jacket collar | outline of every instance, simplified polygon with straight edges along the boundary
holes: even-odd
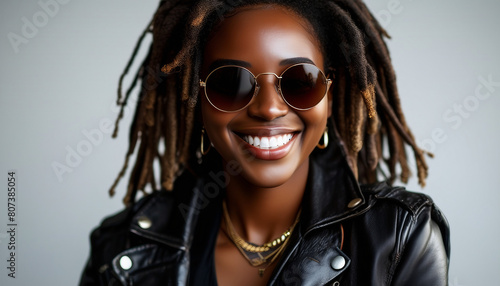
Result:
[[[315,150],[310,158],[310,166],[308,182],[303,202],[304,216],[302,220],[301,231],[304,235],[314,229],[337,222],[350,217],[364,211],[368,207],[359,185],[352,171],[347,162],[345,153],[339,140],[332,140],[331,146],[323,150]]]

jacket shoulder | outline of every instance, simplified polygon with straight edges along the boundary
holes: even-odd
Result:
[[[388,203],[392,203],[397,205],[405,209],[410,212],[414,215],[418,214],[423,208],[430,206],[434,206],[434,203],[431,197],[427,195],[422,193],[409,191],[404,188],[400,186],[396,187],[388,185],[386,182],[382,182],[374,184],[366,185],[361,185],[361,189],[364,195],[369,198],[374,202],[381,201]]]
[[[131,226],[139,213],[148,205],[164,197],[168,197],[169,193],[157,191],[142,198],[131,206],[125,208],[118,212],[103,219],[99,226],[93,229],[90,236],[91,250],[91,258],[97,261],[104,261],[109,260],[124,249],[130,244],[130,234]]]
[[[121,210],[104,218],[99,225],[93,232],[103,230],[110,228],[119,227],[127,224],[138,211],[146,204],[151,200],[161,194],[158,190],[153,193],[143,197],[132,205],[128,206]]]
[[[102,220],[101,224],[92,231],[90,238],[90,256],[80,279],[80,285],[114,285],[118,283],[126,284],[125,280],[133,274],[136,280],[140,276],[145,279],[150,276],[141,276],[140,266],[151,265],[147,267],[163,267],[164,263],[163,259],[177,261],[182,249],[185,244],[183,233],[183,228],[179,227],[190,214],[190,210],[184,211],[180,207],[182,202],[189,193],[186,188],[178,188],[173,191],[162,190],[153,192],[121,211]],[[121,268],[119,258],[124,255],[134,260],[133,267],[127,270]],[[171,276],[169,271],[161,271],[164,275]],[[186,186],[190,185],[196,181],[190,180]],[[153,256],[157,259],[148,259]]]
[[[441,232],[445,245],[446,251],[449,256],[450,250],[449,240],[450,236],[449,223],[445,216],[439,208],[434,202],[430,196],[422,193],[409,191],[402,187],[397,187],[391,186],[385,182],[381,182],[375,184],[365,185],[361,185],[361,190],[371,205],[390,205],[410,215],[412,222],[423,221],[427,219],[431,222],[437,225]]]
[[[132,205],[114,214],[103,219],[100,225],[92,232],[92,237],[105,232],[110,229],[124,228],[128,230],[134,229],[133,225],[140,224],[137,219],[145,218],[155,222],[154,227],[158,225],[156,222],[165,222],[173,219],[179,215],[183,210],[180,206],[189,201],[191,196],[189,191],[198,183],[189,175],[185,173],[176,180],[176,185],[173,191],[157,190],[143,197]]]
[[[362,186],[362,191],[371,207],[362,221],[362,225],[368,229],[372,229],[371,234],[379,233],[381,241],[393,241],[393,248],[389,248],[388,255],[392,261],[387,272],[389,281],[393,281],[393,285],[447,285],[447,275],[450,252],[450,234],[448,221],[429,196],[421,193],[408,191],[402,187],[393,187],[385,183]],[[371,226],[376,223],[378,231],[374,232]]]

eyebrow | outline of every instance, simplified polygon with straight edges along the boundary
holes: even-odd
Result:
[[[314,64],[314,63],[311,59],[303,57],[296,57],[294,58],[290,58],[282,60],[279,64],[282,66],[290,65],[294,64],[303,63],[307,63]]]
[[[232,65],[241,66],[246,68],[250,68],[252,65],[248,62],[240,60],[226,59],[218,59],[216,60],[210,64],[209,69],[211,71],[219,67],[228,65]]]
[[[226,59],[218,59],[216,60],[210,64],[209,69],[211,71],[219,67],[229,65],[241,66],[242,67],[249,68],[253,66],[248,62],[240,60]],[[314,63],[311,59],[303,57],[296,57],[294,58],[290,58],[282,60],[279,64],[280,66],[284,66],[296,64],[301,63],[307,63],[314,64]]]

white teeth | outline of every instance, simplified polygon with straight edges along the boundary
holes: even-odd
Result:
[[[259,137],[255,137],[254,140],[253,146],[260,146],[260,141]]]
[[[270,147],[272,148],[276,148],[277,146],[278,148],[277,141],[276,137],[271,137],[269,141]]]
[[[260,147],[263,148],[268,148],[270,147],[269,138],[267,137],[263,137],[261,138]]]
[[[261,149],[275,149],[286,144],[293,138],[293,134],[285,134],[283,135],[274,136],[268,137],[259,137],[255,136],[255,137],[248,135],[243,136],[243,139],[249,144]]]
[[[279,136],[277,140],[277,145],[280,146],[284,144],[283,137],[281,136]]]

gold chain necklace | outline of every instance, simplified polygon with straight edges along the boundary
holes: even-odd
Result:
[[[226,229],[226,233],[231,240],[249,263],[254,267],[259,267],[258,272],[262,278],[265,269],[275,261],[286,247],[288,239],[299,220],[300,214],[300,209],[297,215],[296,219],[292,226],[279,237],[270,242],[261,245],[257,245],[246,241],[238,235],[233,226],[230,219],[225,201],[223,201],[223,210]]]

